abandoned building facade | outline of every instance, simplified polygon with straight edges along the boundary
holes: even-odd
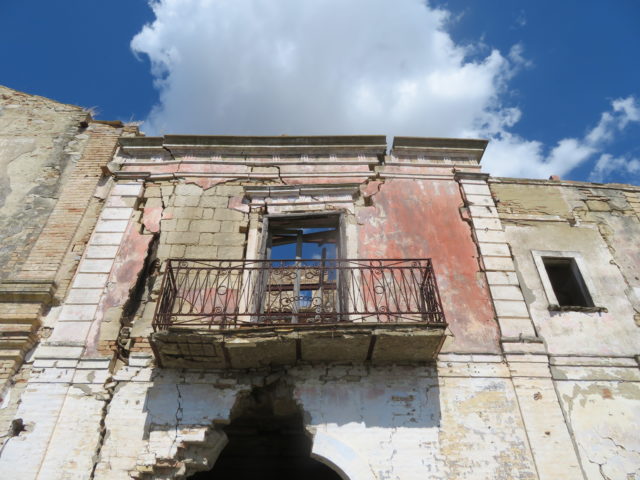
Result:
[[[385,136],[251,137],[169,135],[147,138],[133,126],[93,120],[86,110],[1,87],[0,92],[0,477],[18,479],[117,479],[294,478],[359,480],[424,479],[640,479],[640,247],[640,186],[494,177],[480,171],[485,140],[395,137],[389,147]]]

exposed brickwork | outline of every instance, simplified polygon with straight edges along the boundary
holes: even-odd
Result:
[[[152,353],[152,352],[148,337],[136,337],[131,339],[131,347],[130,351],[135,352]]]
[[[82,219],[90,199],[95,191],[97,183],[102,175],[100,167],[109,162],[112,157],[121,130],[104,124],[91,124],[87,130],[90,138],[81,158],[70,173],[64,189],[56,205],[32,250],[20,273],[20,278],[37,279],[53,279],[55,276],[74,235]]]
[[[100,341],[98,345],[98,351],[99,355],[104,356],[112,356],[117,350],[117,342],[114,340],[108,340],[104,341]]]
[[[41,97],[31,95],[0,86],[0,279],[15,274],[30,252],[63,187],[66,174],[80,155],[87,138],[83,133],[84,123],[89,115],[87,111],[77,106],[63,104]]]

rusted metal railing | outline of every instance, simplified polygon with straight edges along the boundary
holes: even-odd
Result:
[[[204,260],[170,259],[167,263],[153,324],[155,331],[175,326],[218,329],[253,326],[289,324],[318,324],[415,322],[443,325],[445,321],[432,264],[430,259],[399,259],[267,260]]]

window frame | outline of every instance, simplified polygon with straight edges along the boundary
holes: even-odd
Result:
[[[336,228],[338,239],[336,246],[336,259],[345,258],[346,244],[346,239],[345,216],[343,211],[311,211],[307,212],[264,214],[261,221],[262,233],[256,257],[264,260],[268,260],[270,255],[269,239],[271,230],[270,227],[271,220],[282,219],[306,218],[319,217],[325,217],[329,215],[337,217]]]
[[[607,310],[596,306],[599,304],[598,299],[597,292],[589,274],[587,266],[581,253],[573,251],[532,250],[531,253],[548,302],[548,306],[550,310],[585,311],[600,311]],[[560,306],[547,271],[544,261],[545,258],[556,258],[573,260],[575,267],[580,275],[582,280],[580,287],[586,290],[583,294],[591,300],[592,306]]]

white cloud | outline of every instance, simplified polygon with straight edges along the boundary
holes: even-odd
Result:
[[[446,11],[428,7],[422,0],[278,0],[162,0],[151,4],[157,18],[132,40],[133,51],[150,57],[160,93],[160,102],[150,114],[144,126],[149,133],[270,134],[361,134],[380,133],[391,135],[456,136],[475,131],[487,122],[500,129],[502,118],[508,119],[499,100],[521,52],[516,48],[513,59],[504,56],[498,51],[485,49],[484,57],[471,61],[469,55],[479,58],[473,47],[456,45],[446,31],[449,15]]]
[[[522,45],[514,45],[506,55],[495,49],[490,51],[481,41],[474,45],[457,45],[446,30],[453,16],[420,0],[159,0],[150,2],[157,19],[134,36],[131,45],[135,53],[149,55],[161,100],[151,111],[142,128],[150,134],[181,133],[266,135],[291,134],[375,134],[421,136],[479,137],[492,139],[485,160],[485,170],[497,175],[544,177],[554,173],[562,175],[602,152],[602,147],[630,122],[639,121],[640,111],[634,97],[614,100],[611,112],[605,112],[596,126],[581,139],[563,138],[549,153],[542,143],[520,137],[508,131],[519,121],[522,111],[504,102],[511,78],[531,63],[524,57]]]
[[[590,178],[595,181],[601,181],[616,170],[633,173],[632,167],[624,169],[624,158],[613,159],[612,155],[604,154],[604,149],[614,140],[616,135],[631,123],[640,121],[640,110],[637,100],[632,96],[614,100],[611,104],[611,110],[602,113],[597,124],[586,133],[583,138],[563,138],[546,155],[544,146],[541,142],[527,140],[505,131],[494,134],[485,155],[484,166],[485,170],[495,175],[543,178],[554,174],[562,176],[600,154],[600,158]]]
[[[605,153],[600,156],[593,170],[590,175],[590,180],[596,182],[602,182],[609,177],[615,172],[622,172],[628,175],[633,176],[637,179],[640,174],[640,159],[636,158],[620,157],[615,157],[611,154]]]

